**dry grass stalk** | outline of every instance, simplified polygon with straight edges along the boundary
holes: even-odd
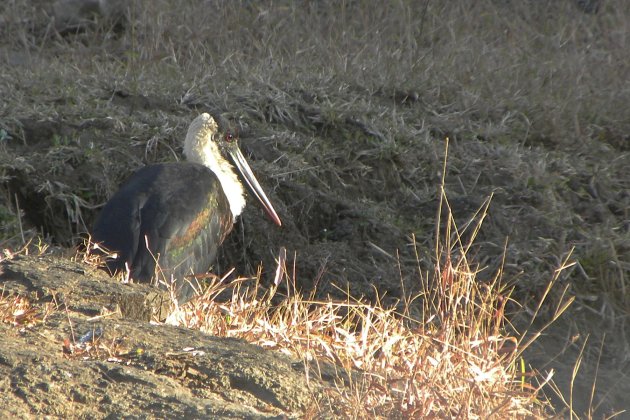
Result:
[[[12,325],[21,329],[33,327],[33,326],[44,322],[54,309],[56,305],[50,302],[42,305],[33,305],[28,298],[16,295],[5,295],[3,292],[0,296],[0,321]]]

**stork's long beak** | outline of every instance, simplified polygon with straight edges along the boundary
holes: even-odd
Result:
[[[259,201],[270,218],[279,226],[281,226],[281,221],[271,203],[253,173],[238,146],[230,147],[228,152],[242,177],[247,183],[251,191]]]

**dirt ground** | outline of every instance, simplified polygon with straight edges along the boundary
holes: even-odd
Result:
[[[31,418],[28,414],[66,418],[105,417],[143,418],[148,414],[158,418],[212,418],[228,416],[242,418],[274,418],[308,412],[322,396],[325,385],[315,378],[307,381],[303,362],[233,339],[218,339],[193,330],[162,325],[151,325],[148,321],[161,307],[158,292],[145,285],[122,285],[107,279],[103,272],[94,270],[66,258],[21,256],[3,263],[0,276],[4,291],[30,297],[40,310],[52,301],[66,309],[46,316],[46,322],[33,328],[18,329],[10,325],[0,323],[3,339],[0,347],[1,397],[3,418]]]
[[[231,340],[220,340],[195,332],[145,322],[155,305],[146,301],[146,290],[126,291],[103,274],[70,259],[105,201],[131,172],[147,163],[181,159],[182,142],[189,122],[201,112],[222,113],[240,126],[241,145],[284,223],[277,230],[252,200],[220,252],[215,272],[235,266],[241,274],[252,274],[262,264],[268,282],[280,247],[287,248],[304,294],[315,288],[319,297],[362,296],[369,300],[383,294],[389,303],[418,290],[418,271],[433,271],[436,224],[443,162],[447,156],[445,188],[452,211],[465,238],[479,208],[491,197],[490,212],[468,256],[480,266],[482,280],[502,270],[503,279],[514,288],[515,310],[534,308],[554,271],[568,255],[575,264],[563,273],[550,301],[558,302],[565,286],[575,303],[525,354],[526,363],[543,372],[554,368],[556,385],[580,415],[593,408],[595,417],[630,408],[630,330],[627,324],[630,296],[630,120],[622,112],[630,97],[623,70],[630,67],[623,55],[625,26],[623,3],[610,1],[596,14],[585,14],[570,3],[527,7],[514,3],[487,0],[470,10],[462,6],[431,6],[366,12],[352,1],[342,9],[359,17],[353,20],[326,2],[300,5],[242,2],[240,7],[214,4],[180,7],[163,0],[148,8],[143,1],[120,15],[99,10],[78,11],[58,1],[54,10],[39,1],[0,6],[1,93],[0,118],[0,248],[18,249],[26,238],[40,236],[63,254],[7,259],[0,269],[4,291],[30,294],[41,304],[52,299],[67,305],[67,313],[54,314],[43,326],[22,332],[1,323],[0,359],[2,411],[18,417],[24,413],[84,417],[97,406],[102,416],[231,416],[257,418],[305,414],[330,384],[318,379],[306,384],[302,363]],[[83,335],[99,327],[111,345],[129,347],[128,359],[108,361],[106,356],[85,363],[64,350],[63,340]],[[530,323],[522,313],[513,319],[517,330]],[[120,315],[95,320],[105,306]],[[566,405],[548,389],[560,413]],[[575,380],[571,374],[579,356],[583,359]],[[360,32],[367,21],[375,31]],[[536,325],[546,321],[544,310]]]

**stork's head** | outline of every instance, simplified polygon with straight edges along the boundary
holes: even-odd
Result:
[[[235,219],[241,212],[245,205],[244,189],[235,172],[234,167],[238,170],[238,173],[261,204],[271,219],[280,226],[281,222],[271,203],[258,182],[240,150],[236,133],[224,124],[220,127],[211,115],[203,113],[190,123],[184,146],[184,154],[189,161],[203,164],[212,170],[218,177],[224,192],[229,200],[232,213]]]

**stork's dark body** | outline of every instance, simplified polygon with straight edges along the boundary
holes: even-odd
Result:
[[[157,258],[160,270],[159,279],[177,278],[177,295],[181,302],[191,298],[193,290],[183,276],[195,273],[205,273],[215,259],[218,247],[232,229],[234,221],[228,200],[216,175],[204,165],[190,162],[151,164],[139,170],[132,175],[102,209],[92,233],[93,241],[118,254],[117,258],[108,262],[108,268],[111,273],[125,270],[126,266],[130,269],[131,278],[139,282],[150,282],[155,276]]]

